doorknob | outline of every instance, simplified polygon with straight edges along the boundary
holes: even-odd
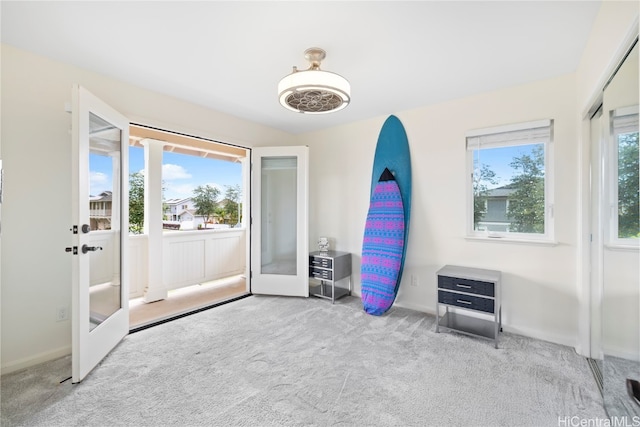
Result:
[[[85,233],[85,234],[90,232],[91,230],[90,226],[87,224],[83,224],[81,228],[82,232]]]
[[[85,244],[84,244],[81,249],[83,254],[85,254],[90,251],[94,252],[92,251],[102,250],[102,247],[98,246],[89,246]]]

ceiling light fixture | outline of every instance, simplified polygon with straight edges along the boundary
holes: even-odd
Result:
[[[346,79],[337,74],[320,70],[320,63],[326,56],[326,52],[322,49],[313,47],[305,50],[305,58],[311,63],[307,70],[299,71],[294,65],[293,72],[282,79],[278,85],[279,102],[286,108],[292,111],[307,114],[323,114],[338,111],[346,107],[350,101],[350,84]]]

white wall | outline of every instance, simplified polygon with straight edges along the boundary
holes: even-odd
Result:
[[[578,307],[575,283],[576,234],[575,229],[577,160],[575,154],[577,139],[575,121],[575,74],[404,112],[397,113],[407,132],[412,157],[413,187],[411,220],[405,269],[396,304],[431,313],[436,312],[436,271],[446,263],[501,270],[503,274],[503,319],[506,330],[570,345],[576,345]],[[474,129],[546,118],[554,119],[555,159],[555,223],[557,246],[471,241],[465,239],[467,202],[465,185],[466,167],[465,132]],[[386,116],[333,129],[302,135],[303,142],[310,147],[311,167],[310,241],[315,242],[319,236],[331,236],[337,249],[354,253],[355,293],[360,291],[360,253],[369,197],[373,156],[378,134]],[[418,287],[410,287],[410,275],[417,275]]]
[[[1,370],[6,372],[69,353],[71,344],[70,321],[55,322],[57,307],[71,307],[71,258],[63,249],[72,242],[69,233],[71,213],[70,133],[71,117],[63,108],[71,99],[71,84],[79,83],[128,117],[133,122],[249,147],[263,145],[286,145],[294,142],[291,135],[129,85],[97,74],[22,51],[2,44],[1,82],[2,124],[1,134],[3,163],[5,178],[2,224],[1,297]]]

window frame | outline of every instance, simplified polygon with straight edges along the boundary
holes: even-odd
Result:
[[[479,240],[542,244],[556,244],[555,239],[554,224],[555,220],[554,209],[554,120],[550,119],[540,120],[479,129],[468,131],[465,136],[466,162],[466,198],[467,202],[466,229],[466,237],[470,239]],[[474,230],[474,193],[473,189],[474,167],[474,152],[480,148],[474,148],[472,142],[470,145],[470,139],[484,136],[488,137],[492,135],[505,134],[512,132],[533,130],[540,128],[548,128],[548,139],[543,142],[531,142],[531,144],[542,143],[544,150],[544,233],[503,232]],[[494,144],[487,148],[507,147],[525,144],[507,140],[503,142]]]
[[[633,128],[638,129],[638,121],[639,105],[624,107],[609,111],[609,130],[606,144],[608,145],[604,151],[609,158],[605,160],[605,164],[609,164],[609,170],[605,174],[609,196],[605,206],[609,207],[605,210],[607,217],[608,227],[604,227],[607,231],[606,239],[608,246],[616,248],[640,248],[640,238],[622,238],[618,237],[619,229],[619,217],[618,213],[619,205],[619,184],[618,186],[619,174],[618,164],[619,150],[618,135],[622,133],[627,133],[626,130],[629,126],[636,126]],[[621,128],[617,128],[614,122],[617,117],[623,117],[636,114],[635,125],[628,125]]]

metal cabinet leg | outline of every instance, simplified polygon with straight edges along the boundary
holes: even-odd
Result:
[[[332,304],[336,303],[335,302],[335,280],[332,280],[331,285],[332,294],[331,297]]]

